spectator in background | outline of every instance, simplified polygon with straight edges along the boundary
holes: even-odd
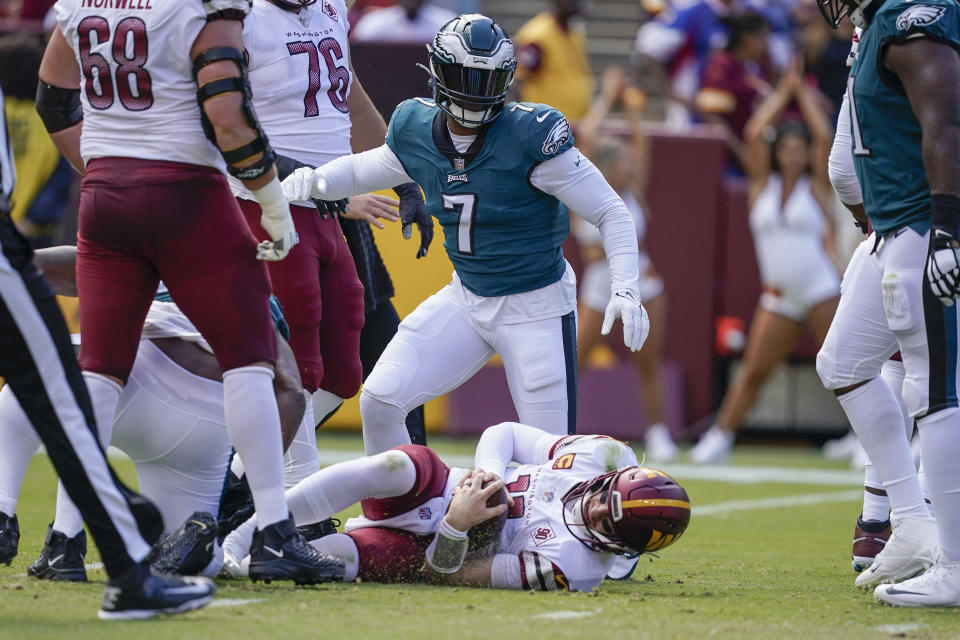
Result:
[[[705,121],[721,124],[726,129],[728,150],[728,168],[741,175],[745,162],[744,129],[759,99],[768,93],[770,88],[764,77],[768,51],[769,24],[763,16],[755,12],[746,12],[739,15],[728,17],[723,21],[730,27],[729,39],[724,50],[713,53],[704,71],[701,86],[696,95],[696,108]]]
[[[62,214],[68,198],[74,174],[67,161],[63,159],[48,135],[34,105],[40,63],[43,54],[42,41],[39,35],[20,33],[0,37],[0,84],[6,96],[5,113],[10,134],[18,180],[12,196],[11,218],[18,228],[30,241],[34,248],[50,246],[54,229]]]
[[[829,255],[833,234],[827,214],[832,190],[827,175],[827,159],[832,137],[832,125],[820,106],[819,92],[804,83],[799,64],[789,69],[746,124],[745,133],[747,152],[744,157],[747,176],[751,227],[764,290],[751,324],[742,366],[722,402],[714,423],[691,451],[691,459],[698,463],[724,462],[729,458],[737,430],[754,402],[759,391],[774,369],[787,358],[807,327],[821,346],[838,305],[840,279]],[[780,125],[772,146],[764,134],[794,99],[799,106],[803,122],[789,120]]]
[[[650,318],[650,333],[641,350],[630,355],[639,377],[639,392],[647,424],[644,449],[647,459],[662,462],[673,460],[679,452],[664,421],[664,391],[660,373],[666,323],[667,302],[663,282],[643,247],[649,213],[644,198],[649,171],[650,149],[640,118],[644,103],[644,94],[635,88],[626,86],[623,69],[611,66],[602,75],[600,92],[577,130],[578,148],[596,165],[631,213],[636,229],[639,247],[639,294]],[[603,251],[601,234],[596,227],[574,215],[574,232],[581,249],[585,267],[581,283],[578,310],[578,369],[582,370],[591,351],[602,339],[601,330],[610,290],[609,267]],[[628,141],[600,136],[600,127],[617,100],[621,102],[627,117],[629,132]]]
[[[514,39],[517,47],[517,85],[521,101],[549,104],[559,110],[570,121],[575,123],[587,114],[594,91],[594,81],[587,54],[586,34],[580,17],[585,11],[587,0],[553,0],[551,10],[543,11],[532,18],[519,29]]]
[[[398,0],[394,6],[372,9],[364,14],[351,31],[350,39],[356,42],[427,43],[431,41],[442,26],[457,16],[450,10],[429,3],[424,0]]]
[[[689,122],[694,109],[694,102],[703,70],[711,54],[725,46],[728,38],[728,29],[722,20],[739,10],[738,0],[700,0],[682,9],[668,9],[641,27],[636,37],[634,58],[647,93],[665,99],[664,118],[671,122]]]

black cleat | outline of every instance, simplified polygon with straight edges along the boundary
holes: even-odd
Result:
[[[82,530],[72,538],[67,538],[65,534],[55,530],[52,523],[48,528],[43,548],[38,558],[29,566],[27,571],[28,575],[42,580],[61,581],[88,582],[85,566],[85,556],[87,549],[86,532]]]
[[[345,569],[343,562],[336,558],[319,552],[307,543],[296,527],[291,516],[286,519],[270,525],[263,530],[255,529],[250,555],[249,576],[252,581],[264,580],[268,584],[273,580],[290,580],[299,585],[336,581],[342,579]]]
[[[217,534],[217,522],[210,513],[199,511],[192,514],[182,526],[155,546],[148,563],[152,572],[160,574],[199,575],[213,560],[215,542]]]
[[[251,492],[245,475],[239,478],[232,472],[229,472],[221,499],[220,508],[218,516],[218,542],[222,543],[226,536],[244,522],[254,515],[255,511]]]
[[[19,530],[18,521],[16,514],[10,516],[0,511],[0,563],[9,565],[17,554],[20,534]]]
[[[307,542],[313,541],[329,535],[337,533],[337,529],[341,524],[340,520],[333,518],[329,518],[318,522],[298,527],[298,531],[302,534]]]
[[[105,590],[101,608],[97,616],[104,620],[133,620],[150,618],[158,614],[177,614],[201,608],[212,600],[215,588],[210,580],[200,577],[187,577],[153,574],[143,565],[137,565],[121,579],[109,581]]]

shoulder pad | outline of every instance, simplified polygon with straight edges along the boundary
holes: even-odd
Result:
[[[882,28],[882,37],[898,39],[918,32],[927,33],[936,39],[954,45],[960,44],[960,12],[954,3],[947,3],[940,0],[925,0],[921,3],[894,2],[887,6],[883,6],[875,17],[875,21]]]
[[[531,111],[525,112],[522,118],[526,123],[528,145],[530,152],[537,160],[542,161],[558,155],[574,146],[573,134],[569,124],[566,119],[560,111],[547,105],[539,104],[525,104],[521,106],[532,107]]]

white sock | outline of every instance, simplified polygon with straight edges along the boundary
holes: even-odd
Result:
[[[231,463],[230,470],[237,478],[241,478],[245,472],[245,468],[243,462],[238,454],[235,453],[232,459]],[[282,440],[281,445],[282,447]]]
[[[14,515],[19,495],[30,460],[40,446],[41,441],[9,386],[4,386],[0,392],[0,440],[3,444],[0,448],[0,511],[10,516]]]
[[[101,447],[105,449],[109,446],[112,436],[112,429],[122,389],[121,385],[103,375],[91,372],[83,372],[83,376],[93,407]],[[61,480],[58,485],[56,512],[53,528],[69,538],[76,536],[82,528],[83,522],[82,516],[70,499]]]
[[[223,553],[238,561],[246,557],[250,552],[254,532],[257,527],[257,519],[255,515],[249,519],[227,535],[223,542]]]
[[[319,464],[316,440],[316,424],[314,420],[313,406],[309,392],[303,391],[307,400],[304,415],[294,439],[289,446],[284,456],[284,486],[287,490],[319,470]]]
[[[921,459],[918,470],[918,478],[920,485],[922,494],[927,504],[931,517],[936,517],[930,497],[929,489],[927,481],[925,468],[922,460]]]
[[[343,403],[344,399],[328,391],[322,389],[318,389],[312,394],[307,395],[308,407],[312,407],[313,416],[315,421],[313,426],[318,427],[323,420]]]
[[[863,521],[884,521],[888,519],[890,514],[890,503],[877,472],[871,461],[868,458],[864,466],[864,489],[863,505],[861,514]],[[876,490],[883,491],[883,495],[878,495],[867,490],[868,488]]]
[[[232,369],[223,373],[224,407],[228,435],[234,447],[246,466],[246,474],[261,526],[266,526],[285,519],[288,515],[283,486],[283,457],[279,414],[272,384],[274,372],[263,366],[247,366]]]
[[[960,561],[960,473],[956,467],[960,456],[960,409],[951,408],[920,418],[918,423],[923,463],[932,503],[935,512],[940,544],[944,552],[951,561]]]
[[[891,390],[881,378],[875,378],[857,388],[837,397],[848,419],[886,490],[891,504],[891,517],[895,520],[905,517],[929,520],[930,516],[923,499],[904,429],[901,409]]]
[[[199,574],[201,576],[211,578],[215,578],[218,574],[224,563],[224,551],[216,539],[213,541],[214,547],[214,555],[210,562]]]
[[[361,412],[364,447],[367,455],[374,455],[398,446],[411,443],[405,422],[407,411],[403,409],[387,403],[375,398],[362,389],[359,402]]]
[[[342,582],[351,582],[355,580],[359,572],[359,554],[355,543],[350,536],[340,533],[336,533],[311,541],[309,544],[322,553],[336,557],[343,561],[345,566],[345,571]]]
[[[364,499],[371,498],[384,498],[405,495],[416,483],[416,469],[410,457],[400,451],[387,451],[377,455],[338,463],[320,470],[287,492],[287,500],[295,521],[298,526],[322,521]]]

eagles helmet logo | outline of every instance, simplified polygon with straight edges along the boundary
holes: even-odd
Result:
[[[898,16],[896,23],[896,27],[901,31],[906,31],[916,26],[926,26],[937,22],[945,13],[945,8],[940,6],[924,5],[917,5],[909,8]]]
[[[542,146],[542,153],[547,156],[555,154],[570,138],[571,134],[569,124],[565,118],[561,117],[553,126],[547,136]]]

